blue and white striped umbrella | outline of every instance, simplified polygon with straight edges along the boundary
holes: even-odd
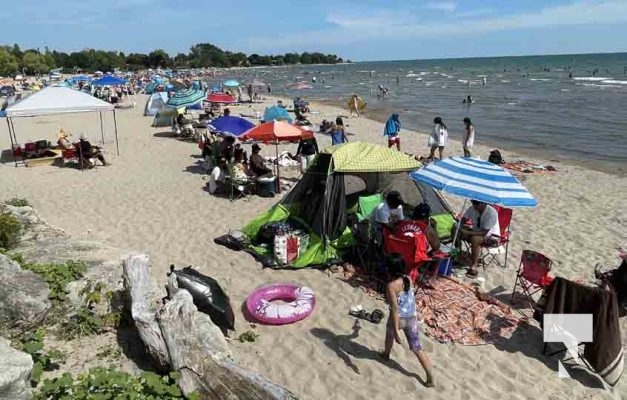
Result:
[[[471,158],[457,157],[451,157],[430,164],[411,173],[410,177],[415,180],[429,185],[436,189],[466,198],[509,208],[522,207],[537,207],[537,201],[520,182],[517,178],[503,168],[499,166],[486,161]]]
[[[204,91],[200,90],[188,89],[183,89],[176,92],[173,96],[169,98],[166,104],[177,108],[182,107],[192,106],[202,101],[205,97]]]

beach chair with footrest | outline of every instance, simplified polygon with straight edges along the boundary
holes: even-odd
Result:
[[[516,278],[510,301],[513,305],[517,287],[521,288],[522,293],[529,305],[533,308],[535,302],[533,295],[545,289],[549,286],[553,279],[549,274],[553,263],[549,258],[542,254],[531,250],[524,250],[522,254],[518,270],[516,274]]]

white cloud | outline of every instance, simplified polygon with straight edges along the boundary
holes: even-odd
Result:
[[[388,10],[370,11],[359,13],[354,10],[349,13],[335,12],[332,17],[327,18],[327,22],[335,25],[324,30],[304,32],[279,38],[275,37],[260,37],[248,39],[240,43],[240,47],[273,51],[279,51],[285,48],[301,48],[313,45],[324,48],[356,43],[366,43],[370,40],[419,39],[434,37],[468,36],[492,32],[562,26],[573,26],[591,24],[607,24],[627,22],[626,0],[607,0],[598,2],[580,1],[564,5],[547,7],[537,11],[522,12],[517,14],[496,16],[487,16],[458,21],[459,13],[455,14],[455,21],[444,19],[437,22],[420,22],[417,14],[411,15],[406,12],[392,12]],[[486,9],[484,15],[489,14]]]
[[[455,2],[451,1],[432,1],[434,2],[429,2],[423,7],[427,9],[447,12],[453,12],[457,9],[457,5]]]

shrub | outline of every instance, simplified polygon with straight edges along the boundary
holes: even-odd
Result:
[[[34,399],[39,400],[49,399],[58,400],[89,400],[96,399],[103,400],[134,399],[138,400],[159,399],[167,400],[184,398],[178,386],[179,373],[173,372],[168,375],[162,376],[149,372],[143,372],[140,376],[135,376],[110,368],[97,367],[91,369],[86,373],[73,378],[68,372],[57,378],[44,380],[39,392],[35,394]],[[199,399],[197,395],[191,395],[189,399]]]
[[[14,216],[10,213],[0,213],[0,248],[5,249],[10,249],[14,247],[18,244],[22,230],[22,226],[19,220]]]
[[[17,207],[31,206],[27,199],[14,197],[9,200],[5,201],[5,204]]]
[[[61,352],[57,350],[52,350],[44,352],[44,343],[43,343],[45,332],[42,327],[34,332],[27,332],[21,340],[23,351],[31,355],[34,364],[31,375],[31,381],[34,387],[39,382],[43,371],[49,371],[58,368],[58,363],[65,361],[65,355]]]
[[[54,263],[38,264],[22,263],[21,268],[30,270],[42,276],[43,280],[48,283],[50,291],[49,298],[52,300],[63,300],[67,293],[66,288],[67,284],[82,277],[83,273],[88,269],[84,262],[70,260],[63,263]]]

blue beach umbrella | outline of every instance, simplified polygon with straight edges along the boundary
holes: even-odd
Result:
[[[98,86],[103,86],[122,85],[127,83],[126,79],[119,78],[115,76],[109,75],[108,75],[92,82],[93,85]]]
[[[228,80],[224,82],[223,81],[223,85],[227,87],[236,87],[240,86],[240,83],[238,81],[234,80]]]
[[[459,157],[453,157],[434,162],[409,174],[416,181],[424,183],[436,189],[466,198],[500,206],[508,208],[527,207],[535,207],[539,203],[520,182],[520,181],[504,168],[486,161],[471,158]]]
[[[292,121],[292,119],[288,112],[285,108],[276,106],[272,106],[265,109],[263,120],[267,122],[275,120],[280,121],[280,120],[289,122],[290,124]]]
[[[199,102],[204,99],[205,95],[203,91],[191,89],[183,89],[178,91],[167,101],[167,105],[179,108],[180,107],[184,107],[191,106]]]
[[[208,127],[211,130],[220,133],[226,134],[237,137],[256,126],[251,122],[243,118],[232,116],[221,116],[209,122]]]

